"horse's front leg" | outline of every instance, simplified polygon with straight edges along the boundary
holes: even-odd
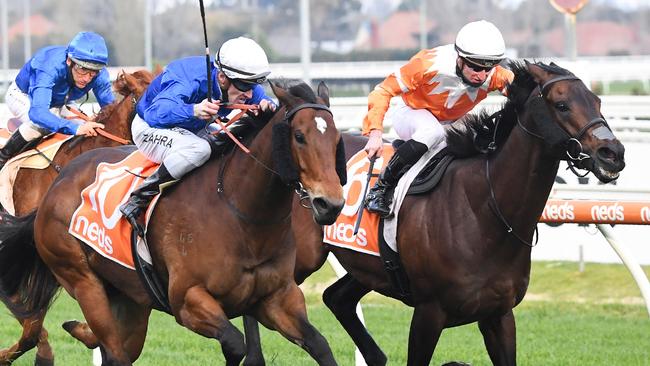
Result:
[[[172,304],[173,312],[178,322],[187,328],[208,338],[212,338],[216,339],[220,342],[227,366],[232,366],[239,365],[245,354],[245,349],[244,338],[242,334],[229,320],[221,306],[204,287],[200,286],[192,287],[185,291],[176,290],[172,285],[170,292],[170,300]],[[180,308],[176,308],[175,304],[179,304]]]
[[[246,314],[243,318],[243,322],[245,335],[246,349],[246,354],[243,366],[265,366],[265,360],[262,351],[258,321],[253,317]]]
[[[306,308],[303,294],[297,285],[293,282],[277,291],[258,306],[256,318],[267,327],[279,331],[285,338],[298,345],[309,353],[311,357],[315,359],[319,365],[337,365],[327,341],[309,322],[307,318]]]
[[[410,328],[408,348],[408,360],[407,365],[412,366],[425,366],[429,364],[445,323],[445,315],[437,303],[424,303],[415,305]]]
[[[382,366],[387,364],[387,358],[367,330],[359,318],[356,313],[356,308],[361,298],[371,291],[363,286],[348,273],[325,290],[323,297],[325,303],[349,335],[363,356],[367,365],[372,366]]]
[[[492,362],[495,366],[512,366],[516,365],[516,334],[515,319],[512,310],[503,315],[490,317],[479,321],[479,328],[483,336],[485,345]]]

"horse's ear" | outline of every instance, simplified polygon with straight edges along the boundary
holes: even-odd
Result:
[[[325,83],[322,81],[318,83],[317,91],[318,95],[323,101],[326,106],[330,107],[329,96],[329,90]]]
[[[156,67],[153,68],[153,76],[155,77],[161,74],[163,69],[162,66],[160,64],[156,64]]]
[[[531,63],[526,60],[525,62],[526,64],[527,69],[530,74],[538,84],[542,84],[547,80],[549,79],[550,75],[550,74],[541,67],[536,64]]]
[[[291,107],[295,106],[300,104],[300,100],[292,95],[286,90],[276,83],[270,82],[271,87],[273,92],[280,102],[280,104],[287,106],[287,109],[291,109]]]
[[[125,73],[124,75],[124,79],[129,90],[133,93],[138,97],[142,95],[145,89],[145,87],[141,84],[140,80],[131,74]]]

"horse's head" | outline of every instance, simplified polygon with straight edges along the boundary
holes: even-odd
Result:
[[[536,128],[546,142],[554,147],[559,147],[564,159],[580,168],[590,170],[601,182],[609,182],[618,178],[620,171],[625,167],[624,156],[624,146],[614,135],[600,111],[601,103],[600,99],[584,85],[582,81],[570,72],[554,64],[546,65],[526,62],[526,68],[538,86],[528,100],[529,112],[535,122]]]
[[[329,90],[322,81],[318,87],[318,96],[316,97],[310,87],[303,83],[293,86],[286,90],[279,85],[272,83],[272,88],[284,109],[284,120],[275,125],[273,133],[274,143],[274,164],[284,182],[300,187],[307,192],[314,218],[317,223],[323,225],[332,224],[342,209],[344,202],[342,186],[345,178],[345,163],[341,158],[344,154],[342,141],[329,108]]]
[[[154,78],[152,73],[146,70],[138,70],[131,74],[121,71],[113,83],[113,90],[117,93],[125,97],[132,95],[137,99],[140,98],[148,86]]]

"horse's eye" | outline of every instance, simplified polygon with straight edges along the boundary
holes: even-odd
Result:
[[[303,144],[306,142],[304,134],[300,131],[295,131],[294,134],[295,139],[298,143]]]
[[[564,102],[556,102],[554,106],[558,111],[562,112],[566,112],[570,110],[569,106]]]

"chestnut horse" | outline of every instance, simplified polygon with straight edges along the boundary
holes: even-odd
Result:
[[[304,202],[310,202],[312,220],[322,224],[333,224],[344,203],[341,182],[345,177],[344,169],[335,169],[338,155],[342,155],[342,145],[330,111],[328,91],[324,84],[319,85],[318,98],[307,84],[292,85],[288,90],[276,84],[272,87],[282,106],[275,114],[265,113],[245,120],[262,127],[249,144],[250,156],[237,149],[222,159],[211,158],[204,166],[190,173],[179,183],[167,189],[157,206],[149,225],[147,239],[157,274],[167,286],[171,311],[178,323],[206,337],[218,339],[228,365],[238,365],[245,353],[243,336],[228,319],[245,314],[251,315],[303,348],[321,365],[336,365],[328,343],[307,320],[303,295],[293,278],[295,250],[291,235],[292,198],[294,190],[300,191]],[[0,230],[0,283],[5,291],[21,300],[20,306],[28,314],[44,314],[60,284],[78,301],[89,328],[84,339],[75,330],[69,331],[88,346],[101,346],[104,365],[129,365],[139,357],[144,344],[152,302],[135,272],[122,267],[91,250],[68,233],[70,218],[80,202],[80,192],[94,180],[97,165],[101,162],[116,162],[126,157],[134,148],[101,148],[81,155],[63,170],[44,198],[36,212],[21,218],[1,217],[8,221]]]
[[[410,297],[406,300],[392,285],[380,258],[338,247],[322,245],[322,228],[300,212],[294,214],[292,222],[297,248],[296,279],[298,283],[322,266],[330,250],[349,273],[324,291],[323,299],[359,348],[368,365],[386,365],[386,357],[357,317],[355,309],[360,299],[371,290],[407,302],[414,308],[409,336],[408,365],[428,365],[443,329],[477,322],[492,363],[496,365],[516,365],[515,320],[512,309],[523,300],[529,281],[533,234],[551,190],[561,158],[588,170],[603,182],[613,181],[624,167],[624,147],[614,136],[600,113],[600,100],[572,73],[555,65],[533,64],[513,64],[515,78],[508,91],[508,99],[492,132],[486,134],[483,127],[491,122],[487,115],[469,116],[454,124],[447,134],[448,147],[455,156],[464,158],[453,161],[437,187],[429,193],[406,197],[400,209],[396,241],[402,264],[410,283]],[[349,158],[364,147],[366,138],[343,135]],[[476,135],[493,141],[494,151],[481,155],[474,144]]]
[[[65,142],[60,148],[47,169],[20,169],[16,176],[13,191],[14,210],[17,216],[25,215],[36,208],[58,174],[56,167],[64,166],[75,157],[82,153],[100,147],[117,146],[121,144],[101,135],[94,138],[76,137]],[[152,74],[145,70],[139,70],[131,74],[121,73],[113,83],[113,90],[124,97],[121,101],[109,105],[101,109],[94,120],[104,124],[106,131],[122,139],[131,140],[130,123],[134,115],[135,107],[135,102],[142,94],[153,78]],[[45,366],[53,364],[53,354],[48,341],[47,331],[42,326],[43,317],[38,316],[19,320],[23,328],[22,336],[15,344],[8,348],[0,350],[0,365],[10,364],[26,352],[37,346],[35,365]],[[16,299],[4,297],[0,294],[0,299],[5,303],[10,302]],[[40,334],[36,330],[41,329]]]

